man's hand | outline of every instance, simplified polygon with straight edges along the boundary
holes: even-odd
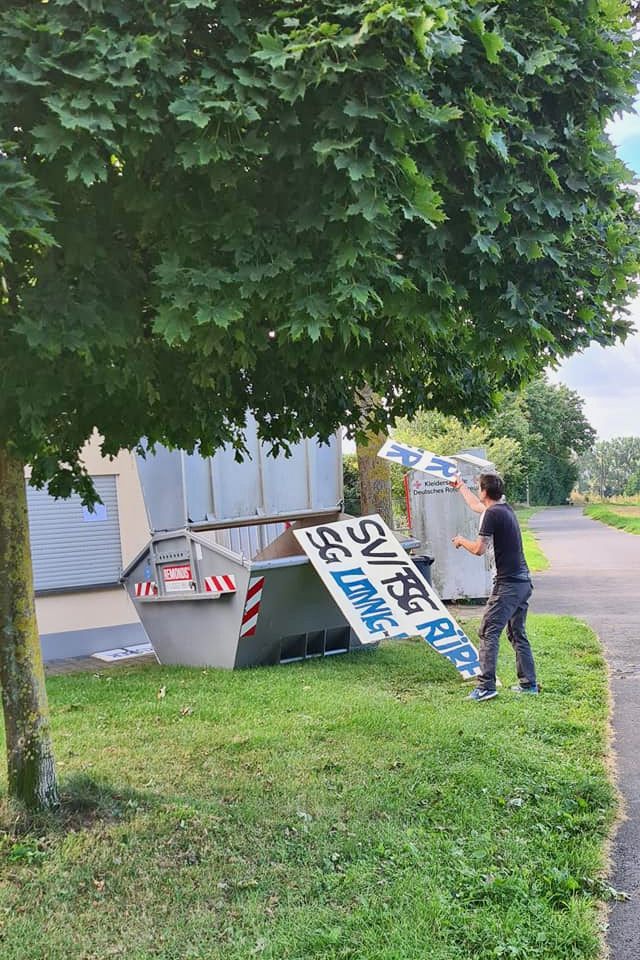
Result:
[[[486,509],[484,504],[480,498],[468,488],[464,482],[460,473],[458,471],[452,479],[448,481],[449,485],[455,490],[459,492],[466,503],[475,513],[482,514]],[[456,546],[462,545],[458,543]]]
[[[487,537],[478,536],[474,542],[459,535],[454,536],[451,541],[457,550],[461,546],[471,554],[477,556],[481,556],[485,553],[487,546]]]

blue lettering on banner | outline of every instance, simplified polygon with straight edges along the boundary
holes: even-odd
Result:
[[[433,459],[426,467],[422,468],[424,472],[440,472],[444,473],[445,477],[451,477],[455,475],[458,469],[456,465],[439,457],[434,457]]]
[[[394,618],[392,612],[373,585],[366,577],[361,567],[345,571],[330,571],[333,578],[357,612],[369,633],[373,634],[382,631],[387,632],[389,627],[398,627],[398,622]]]
[[[414,467],[422,458],[425,452],[424,450],[417,448],[409,450],[395,443],[387,450],[386,457],[391,458],[398,459],[402,465],[408,468]]]
[[[433,648],[447,658],[455,667],[464,678],[471,678],[481,672],[477,652],[462,629],[456,627],[453,621],[448,616],[417,625],[416,629]]]

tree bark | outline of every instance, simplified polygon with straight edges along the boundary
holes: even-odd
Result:
[[[0,446],[0,678],[6,735],[9,796],[21,802],[30,809],[53,809],[60,804],[50,734],[49,714],[35,609],[24,471],[24,464],[14,459]]]
[[[393,529],[393,516],[389,462],[376,455],[388,438],[386,434],[369,432],[364,443],[358,444],[356,448],[359,476],[361,508],[362,515],[379,514],[389,527]],[[361,408],[366,419],[367,409],[375,403],[375,397],[372,391],[368,389],[361,395]]]

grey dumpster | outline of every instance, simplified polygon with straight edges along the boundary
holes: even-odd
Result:
[[[363,647],[288,528],[252,561],[216,541],[219,531],[185,529],[154,535],[147,546],[124,571],[122,578],[160,663],[230,668],[281,663],[348,652]],[[303,526],[318,522],[318,518],[298,523]],[[406,540],[405,547],[416,546],[416,541]]]
[[[161,663],[233,668],[259,664],[271,664],[344,652],[359,647],[360,643],[288,530],[270,545],[267,556],[250,560],[218,543],[213,532],[184,529],[156,535],[123,573],[123,580],[157,656]]]
[[[345,652],[362,646],[289,529],[292,524],[305,526],[342,519],[341,504],[343,495],[341,442],[339,434],[326,445],[311,439],[292,446],[291,457],[271,457],[259,440],[254,419],[248,416],[245,441],[251,457],[237,464],[233,449],[221,449],[212,458],[159,447],[156,454],[137,459],[151,536],[149,543],[124,571],[122,578],[156,654],[161,663],[233,668],[261,664],[272,664]],[[405,541],[406,548],[418,545],[417,541]]]

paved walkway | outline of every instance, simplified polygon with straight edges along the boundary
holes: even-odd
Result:
[[[56,659],[44,663],[45,676],[54,676],[68,674],[87,673],[85,672],[101,673],[108,669],[119,668],[134,665],[157,665],[156,655],[152,653],[107,663],[91,656]]]
[[[618,784],[624,798],[626,818],[619,827],[612,851],[611,886],[630,895],[631,901],[613,903],[607,937],[611,960],[639,960],[640,956],[640,537],[608,527],[583,515],[578,506],[543,510],[529,521],[552,567],[535,575],[531,611],[537,613],[570,614],[586,620],[602,640],[611,672],[611,686],[614,703],[613,722]]]

